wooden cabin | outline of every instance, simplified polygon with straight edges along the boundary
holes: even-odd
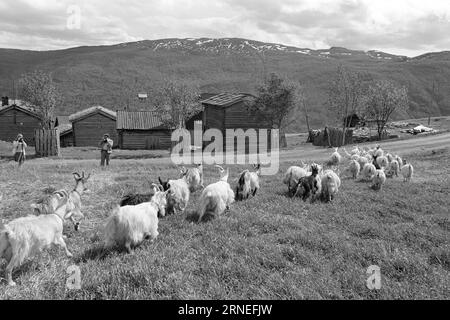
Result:
[[[22,101],[18,100],[11,104],[7,101],[5,99],[2,104],[5,104],[0,109],[0,140],[12,142],[20,132],[24,137],[24,139],[29,146],[35,146],[34,130],[42,127],[42,121],[40,115],[31,108],[26,106]]]
[[[243,129],[244,131],[248,129],[255,129],[259,136],[259,129],[267,129],[268,139],[268,145],[270,149],[270,130],[272,129],[272,125],[268,119],[262,115],[259,111],[252,107],[252,101],[254,98],[252,95],[248,94],[221,93],[201,101],[203,108],[202,116],[203,130],[207,130],[213,128],[221,130],[224,138],[224,148],[226,148],[226,129]],[[248,139],[246,139],[246,150],[248,150]],[[235,139],[235,146],[236,148],[237,139]]]
[[[57,127],[59,129],[60,141],[60,146],[63,148],[69,147],[73,147],[74,145],[73,132],[72,127],[73,126],[65,124],[67,125],[61,125]]]
[[[154,150],[171,149],[171,136],[172,130],[167,128],[162,122],[160,116],[155,111],[117,111],[117,129],[119,140],[119,145],[120,149],[141,149]]]
[[[72,125],[73,145],[77,147],[97,146],[105,133],[109,134],[111,139],[117,144],[118,138],[116,128],[117,117],[116,112],[100,106],[93,106],[93,107],[83,110],[74,114],[70,115],[69,120]]]

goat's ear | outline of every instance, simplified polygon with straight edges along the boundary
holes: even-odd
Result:
[[[153,189],[154,193],[156,193],[161,190],[159,188],[158,186],[159,185],[157,185],[153,183],[152,182],[151,188]]]
[[[81,178],[80,174],[76,172],[73,173],[75,179],[78,180],[82,179]]]
[[[90,172],[87,177],[84,177],[84,171],[83,173],[83,177],[86,182],[91,176]]]

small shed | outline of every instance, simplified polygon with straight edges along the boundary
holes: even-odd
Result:
[[[69,147],[73,147],[74,145],[73,133],[72,126],[69,124],[64,124],[57,127],[59,129],[60,141],[60,145],[62,148]]]
[[[356,114],[352,114],[343,119],[343,125],[347,127],[348,128],[353,128],[359,126],[364,123],[363,122],[362,119]]]
[[[224,145],[226,141],[226,129],[243,129],[244,131],[248,129],[255,129],[259,137],[259,129],[267,129],[268,137],[267,145],[270,149],[270,130],[272,129],[272,125],[268,119],[257,110],[252,107],[251,102],[254,98],[252,95],[244,93],[220,93],[202,101],[203,109],[202,119],[203,125],[203,129],[206,130],[213,128],[221,130],[224,137]],[[246,150],[248,150],[249,144],[246,140]],[[235,150],[237,142],[235,138]]]
[[[155,150],[170,149],[172,145],[171,140],[171,136],[172,130],[166,127],[163,123],[159,114],[153,111],[117,111],[117,129],[119,140],[119,147],[122,149],[140,149]]]
[[[42,127],[42,120],[40,116],[33,108],[26,106],[26,104],[20,100],[16,100],[10,104],[11,100],[7,101],[9,102],[3,101],[5,105],[0,108],[0,140],[7,141],[13,141],[19,133],[23,134],[25,140],[29,146],[35,146],[34,130]]]
[[[83,110],[69,116],[69,120],[72,125],[73,145],[77,147],[98,146],[99,142],[105,133],[109,134],[111,139],[116,143],[118,138],[116,129],[117,121],[117,117],[116,112],[100,106],[93,106],[93,107]]]

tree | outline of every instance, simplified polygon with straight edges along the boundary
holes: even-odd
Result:
[[[257,88],[257,96],[253,104],[274,128],[278,128],[280,131],[280,147],[286,147],[287,145],[285,134],[285,128],[293,121],[288,121],[288,117],[297,106],[299,99],[298,94],[299,90],[297,85],[280,77],[276,73],[271,73],[267,78],[262,85]]]
[[[349,115],[358,114],[363,100],[364,100],[364,79],[362,74],[348,70],[345,66],[339,65],[335,76],[329,88],[328,99],[328,110],[334,115],[338,121],[343,123],[343,139],[342,144],[345,145],[346,130],[349,124],[348,121]]]
[[[381,140],[386,124],[394,112],[407,112],[409,107],[408,95],[406,87],[401,87],[390,81],[386,80],[380,80],[373,83],[369,87],[365,102],[366,106],[365,112],[366,116],[376,121],[377,127],[378,139]]]
[[[20,82],[21,89],[20,96],[28,106],[32,106],[35,110],[42,118],[42,127],[45,129],[52,129],[55,117],[55,108],[61,101],[61,97],[53,80],[50,74],[40,70],[37,70],[30,73],[22,75]]]
[[[303,110],[307,127],[308,132],[308,134],[311,130],[309,122],[309,116],[308,105],[310,102],[308,95],[306,94],[306,90],[304,86],[300,84],[299,84],[297,88],[297,97],[302,110]]]
[[[202,110],[202,105],[201,107],[199,89],[195,86],[187,82],[178,80],[166,80],[156,94],[155,101],[156,108],[161,114],[163,123],[170,128],[176,128],[178,129],[186,127],[185,122]]]

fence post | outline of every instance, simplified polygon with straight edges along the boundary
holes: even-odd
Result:
[[[36,156],[41,157],[56,156],[60,156],[60,138],[58,129],[35,129],[35,144]]]

